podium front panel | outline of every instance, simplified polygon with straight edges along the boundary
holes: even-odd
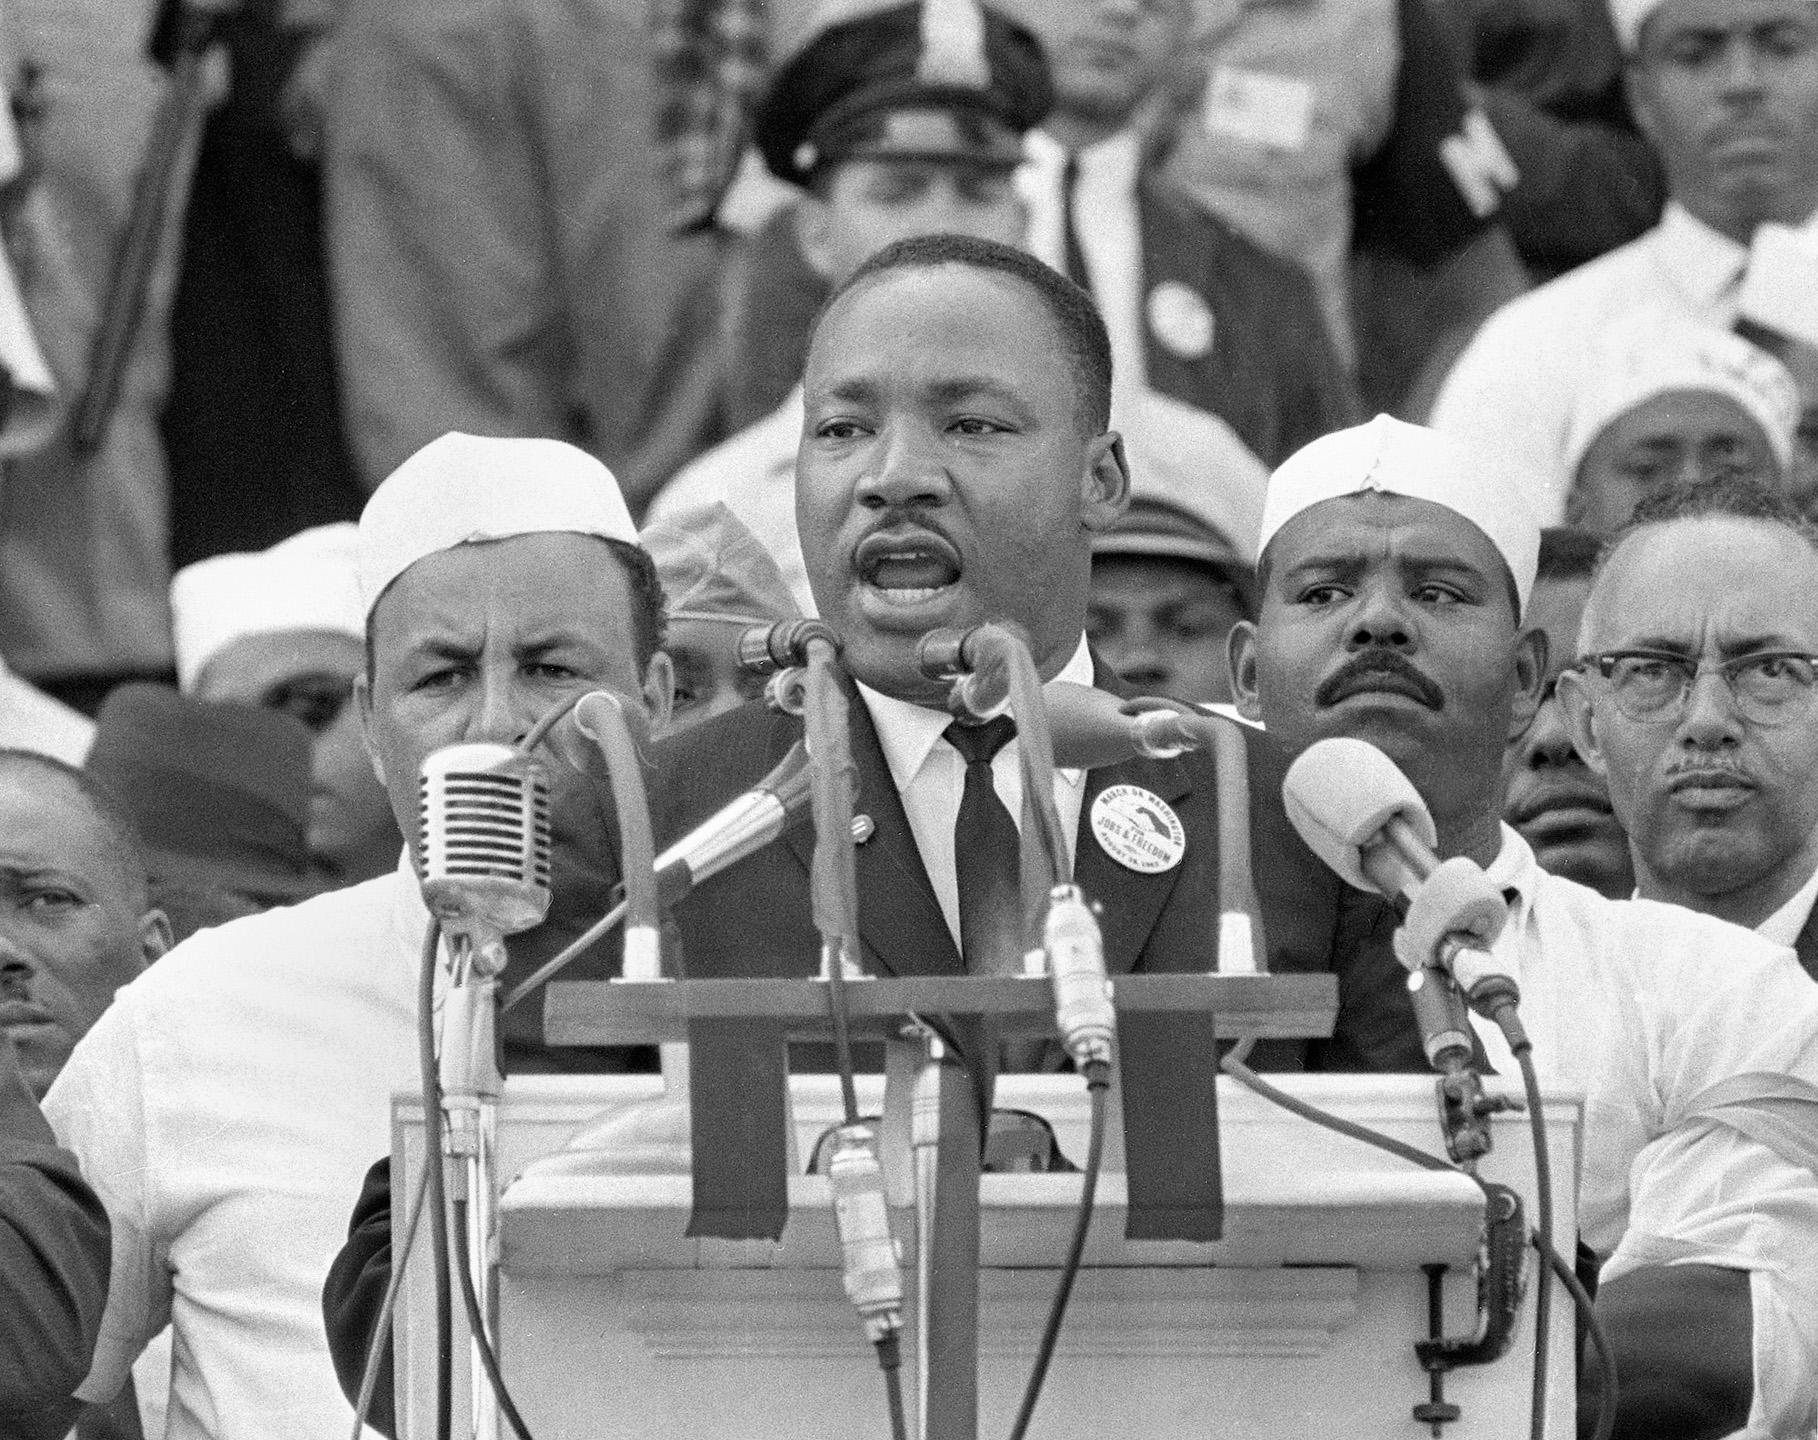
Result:
[[[1428,1265],[1445,1265],[1444,1333],[1467,1336],[1475,1323],[1473,1264],[1482,1221],[1481,1191],[1462,1175],[1430,1172],[1286,1114],[1228,1080],[1219,1081],[1227,1224],[1217,1244],[1124,1240],[1122,1175],[1105,1174],[1084,1265],[1031,1434],[1045,1440],[1123,1436],[1302,1440],[1313,1435],[1408,1440],[1430,1433],[1411,1416],[1428,1391],[1413,1343],[1428,1336]],[[845,1296],[825,1181],[811,1175],[790,1179],[790,1220],[779,1243],[688,1239],[690,1181],[686,1173],[524,1175],[525,1169],[606,1112],[657,1097],[658,1077],[513,1077],[500,1111],[500,1351],[514,1397],[538,1440],[888,1436],[881,1376]],[[1007,1435],[1052,1292],[1080,1188],[1077,1175],[987,1175],[982,1186],[980,1435]],[[1422,1076],[1273,1076],[1301,1098],[1433,1152],[1440,1148],[1431,1080]],[[1511,1349],[1495,1364],[1449,1372],[1445,1397],[1462,1408],[1447,1440],[1512,1440],[1528,1434],[1535,1271]],[[427,1439],[435,1359],[427,1244],[412,1256],[397,1332],[400,1434]],[[1077,1077],[1004,1076],[997,1103],[1046,1115],[1068,1157],[1084,1158],[1088,1107]],[[1572,1250],[1580,1102],[1557,1096],[1546,1105],[1560,1250]],[[1550,1352],[1549,1434],[1573,1434],[1573,1314],[1556,1290]],[[1533,1197],[1533,1160],[1526,1118],[1500,1115],[1484,1174]],[[841,1116],[833,1076],[791,1081],[797,1154]],[[402,1096],[395,1110],[402,1197],[421,1155],[420,1107]],[[913,1215],[893,1213],[914,1314]],[[876,1114],[882,1080],[861,1076],[861,1100]],[[465,1336],[457,1313],[457,1374],[464,1372]],[[912,1361],[903,1379],[913,1409]]]

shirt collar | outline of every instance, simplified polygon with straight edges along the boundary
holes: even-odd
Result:
[[[899,792],[907,788],[925,764],[954,717],[944,710],[933,709],[887,695],[861,682],[855,683],[871,714],[888,767]],[[1063,682],[1092,686],[1094,677],[1093,663],[1084,633],[1066,665],[1048,684]],[[1056,773],[1069,783],[1078,784],[1085,773],[1080,770],[1061,770]]]
[[[1805,883],[1775,912],[1756,927],[1756,933],[1773,942],[1790,948],[1794,947],[1818,899],[1818,869],[1814,871]]]
[[[1081,180],[1125,192],[1134,193],[1141,166],[1142,136],[1133,128],[1126,128],[1077,152]],[[1027,163],[1038,173],[1049,177],[1056,186],[1069,154],[1068,149],[1046,131],[1035,129],[1024,136],[1024,151]]]
[[[1713,302],[1739,278],[1747,262],[1748,250],[1697,218],[1678,201],[1669,201],[1657,228],[1655,253],[1659,264],[1670,280],[1697,304]]]

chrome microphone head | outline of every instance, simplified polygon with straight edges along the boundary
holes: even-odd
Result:
[[[484,742],[447,746],[426,757],[420,773],[419,854],[424,902],[451,936],[464,935],[478,946],[535,927],[544,919],[550,903],[551,829],[548,784],[539,764],[518,750],[503,744]]]

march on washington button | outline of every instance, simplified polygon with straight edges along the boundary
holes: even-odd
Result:
[[[1115,861],[1138,874],[1157,874],[1173,868],[1181,862],[1186,848],[1185,830],[1171,805],[1152,792],[1130,783],[1106,787],[1094,800],[1090,817],[1093,836],[1101,848]]]

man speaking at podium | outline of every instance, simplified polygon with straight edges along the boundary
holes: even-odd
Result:
[[[1309,444],[1272,476],[1263,522],[1259,619],[1233,630],[1230,665],[1240,708],[1294,755],[1331,736],[1365,739],[1389,755],[1421,794],[1437,830],[1437,854],[1473,859],[1509,900],[1509,917],[1491,953],[1519,979],[1522,1014],[1542,1082],[1585,1091],[1579,1231],[1605,1265],[1599,1304],[1616,1344],[1623,1408],[1618,1434],[1716,1437],[1749,1423],[1748,1435],[1811,1435],[1818,1360],[1818,1108],[1818,992],[1787,949],[1705,915],[1643,901],[1614,901],[1539,870],[1525,840],[1499,820],[1502,745],[1533,718],[1547,671],[1544,633],[1520,625],[1538,554],[1539,530],[1519,499],[1524,490],[1490,458],[1434,432],[1381,417]],[[1516,1068],[1500,1030],[1478,1022],[1481,1045],[1499,1073]],[[1393,963],[1374,980],[1379,1000],[1405,995]],[[1364,989],[1365,963],[1340,981],[1352,994]],[[1779,1106],[1786,1129],[1759,1123]]]
[[[924,678],[916,659],[920,639],[932,630],[1006,620],[1025,629],[1041,679],[1115,686],[1084,643],[1093,538],[1123,513],[1130,482],[1120,437],[1108,430],[1111,356],[1103,324],[1085,293],[1027,254],[989,241],[940,234],[901,241],[870,258],[830,299],[812,336],[805,375],[806,421],[798,456],[797,516],[816,603],[838,636],[852,685],[851,738],[865,838],[857,849],[861,964],[878,976],[1019,972],[1016,828],[1021,786],[1007,721],[959,730],[944,707],[945,687]],[[1218,834],[1214,768],[1205,754],[1059,773],[1054,787],[1077,884],[1100,905],[1110,971],[1209,971],[1216,967]],[[703,883],[676,907],[681,972],[691,978],[816,974],[820,949],[808,898],[812,836],[799,831]],[[754,702],[656,746],[653,796],[659,844],[679,836],[763,777],[800,737],[802,724]],[[1252,846],[1291,850],[1293,862],[1256,866],[1273,969],[1328,969],[1344,888],[1294,839],[1278,806],[1260,806]],[[344,1379],[357,1373],[390,1268],[389,1201],[382,1167],[374,1176],[323,1298]],[[1126,856],[1095,808],[1111,786],[1131,787],[1174,838],[1160,857]],[[1279,770],[1251,782],[1257,800],[1279,790]],[[542,947],[568,938],[538,932]]]

